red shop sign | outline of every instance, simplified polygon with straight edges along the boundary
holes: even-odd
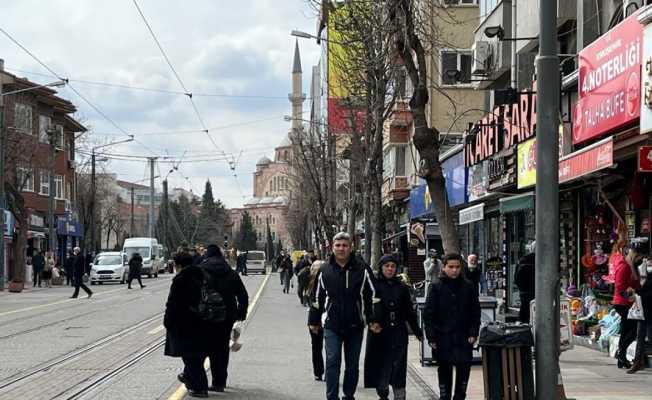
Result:
[[[652,146],[640,146],[638,153],[638,172],[652,172]]]
[[[579,99],[576,105],[573,127],[573,143],[576,144],[601,135],[639,118],[641,98],[641,68],[643,27],[637,20],[638,13],[635,13],[585,48],[579,54]]]
[[[608,138],[586,148],[570,154],[559,161],[559,182],[563,183],[613,165],[613,137]]]

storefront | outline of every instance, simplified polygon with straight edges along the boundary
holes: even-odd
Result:
[[[58,247],[57,254],[58,260],[65,260],[67,252],[80,245],[82,234],[82,226],[79,219],[77,211],[66,211],[64,215],[57,217],[57,233]]]
[[[28,217],[29,225],[27,236],[27,257],[32,257],[35,251],[43,251],[47,249],[45,216],[38,212],[32,210]]]

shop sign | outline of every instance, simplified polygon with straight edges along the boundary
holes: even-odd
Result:
[[[453,207],[466,203],[466,170],[464,164],[464,156],[462,151],[442,161],[442,167],[446,182],[446,188],[450,206]]]
[[[459,225],[463,225],[468,224],[473,222],[482,221],[484,218],[484,203],[483,203],[459,211]]]
[[[605,168],[609,167],[613,165],[613,136],[588,147],[568,155],[559,160],[559,182],[563,183]]]
[[[410,218],[414,219],[426,217],[430,217],[434,214],[434,209],[428,188],[425,181],[421,180],[421,184],[410,190],[410,199],[409,204],[410,212]]]
[[[638,172],[652,172],[652,146],[640,146],[638,153]]]
[[[525,142],[519,144],[517,150],[517,188],[520,189],[536,185],[536,138],[533,138]]]
[[[485,198],[488,194],[489,181],[488,172],[488,163],[486,161],[476,164],[468,168],[467,198],[470,202]]]
[[[467,168],[483,161],[503,150],[507,150],[535,135],[536,131],[536,105],[537,99],[535,82],[531,91],[521,94],[517,103],[496,106],[493,111],[476,123],[477,133],[473,135],[467,135],[465,142],[465,164]]]
[[[643,27],[637,18],[637,13],[629,17],[585,48],[579,52],[579,99],[576,105],[573,130],[573,143],[577,144],[599,136],[639,118],[641,109],[641,71]]]
[[[32,213],[29,218],[29,222],[32,227],[43,228],[45,227],[45,222],[44,217]]]
[[[560,311],[559,318],[559,325],[560,351],[572,350],[574,346],[573,342],[572,321],[570,303],[569,299],[566,297],[560,297],[559,302]],[[532,300],[530,303],[530,323],[533,328],[533,334],[536,326],[535,322],[536,312],[536,300]]]

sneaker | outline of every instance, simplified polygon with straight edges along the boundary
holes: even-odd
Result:
[[[225,391],[225,387],[224,386],[220,386],[212,385],[210,387],[209,385],[208,391],[217,392],[223,392]]]
[[[87,298],[90,299],[92,297],[93,293],[94,292],[92,292],[88,294]]]
[[[323,380],[322,376],[318,375],[320,376],[315,376],[314,379],[316,381],[323,381]]]
[[[206,391],[198,391],[190,389],[188,390],[188,394],[190,397],[207,398],[208,396],[208,392]]]
[[[146,286],[147,285],[142,285],[141,288],[141,290],[145,288]]]

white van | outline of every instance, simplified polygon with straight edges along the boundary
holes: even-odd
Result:
[[[128,238],[124,240],[123,249],[123,260],[126,265],[134,253],[139,253],[143,259],[142,274],[144,274],[151,278],[152,276],[157,277],[161,261],[157,239],[153,238]]]
[[[266,255],[264,251],[251,250],[246,253],[246,259],[247,273],[255,272],[259,272],[262,274],[266,274]]]

